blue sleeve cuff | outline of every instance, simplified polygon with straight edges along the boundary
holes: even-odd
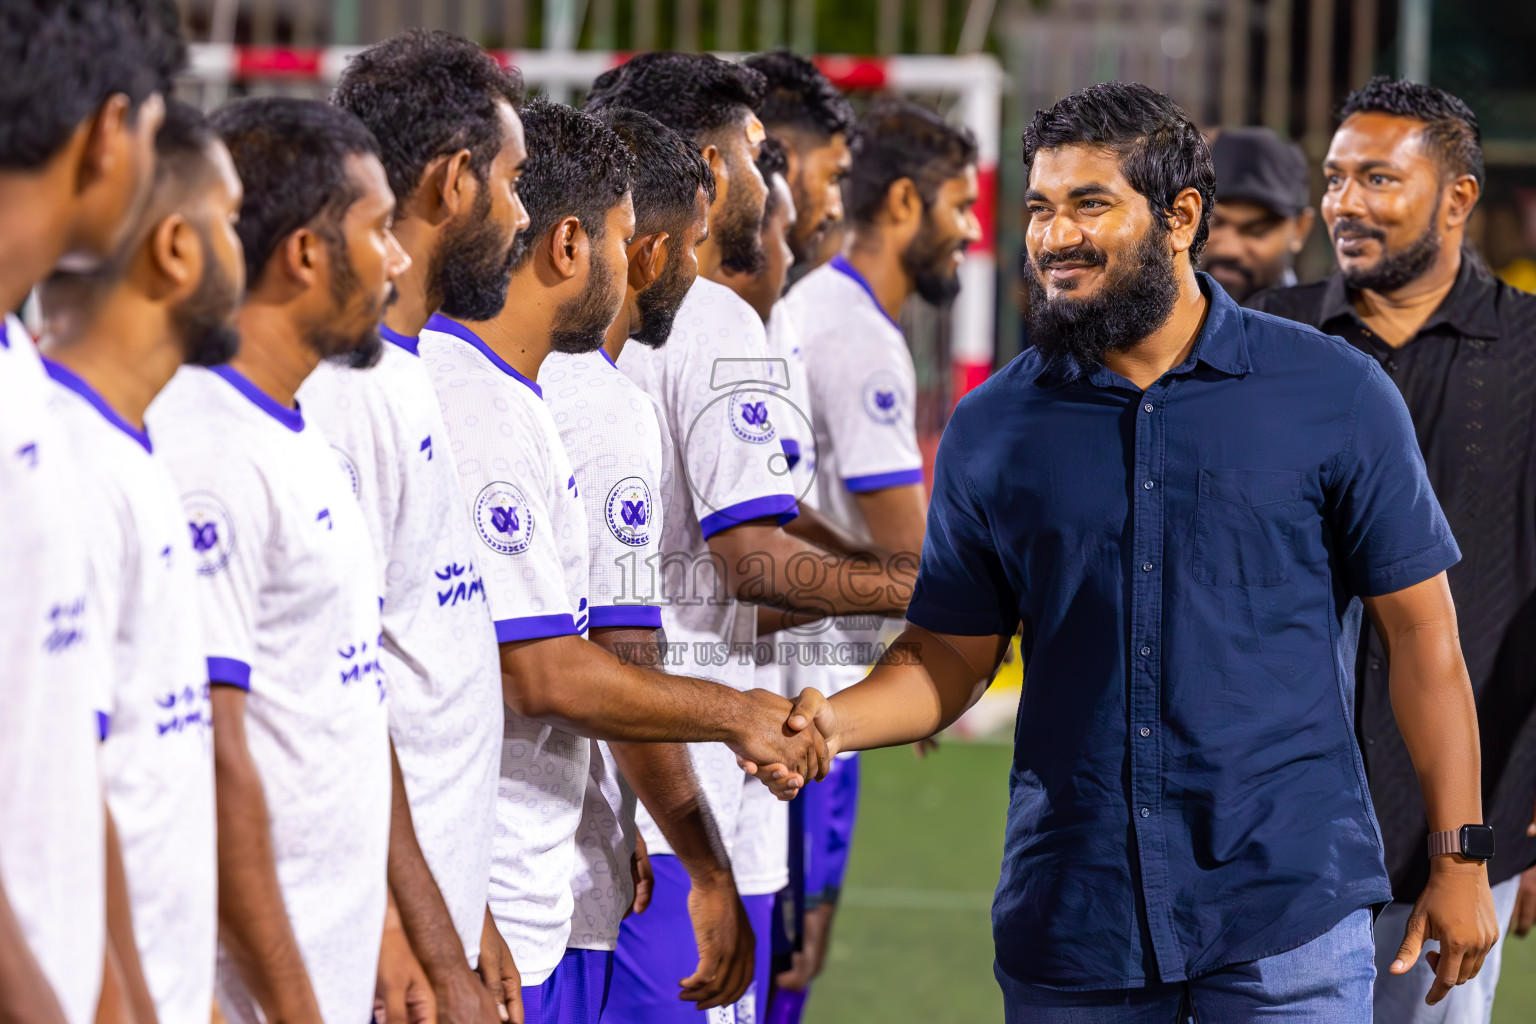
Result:
[[[801,459],[801,448],[798,440],[787,438],[781,438],[781,447],[786,459],[788,468],[793,469]]]
[[[703,517],[700,522],[702,535],[706,540],[715,534],[744,522],[762,518],[775,517],[781,526],[799,515],[798,506],[793,495],[784,494],[760,497],[741,502]]]
[[[924,470],[919,468],[862,476],[844,478],[844,485],[850,492],[857,493],[871,492],[888,488],[922,483],[924,479]]]
[[[1462,556],[1458,546],[1448,534],[1441,542],[1426,550],[1385,567],[1371,570],[1362,584],[1363,588],[1362,597],[1377,597],[1397,592],[1433,578],[1458,563]]]
[[[247,663],[232,658],[210,657],[207,661],[207,672],[210,683],[234,686],[249,692],[251,669]]]
[[[614,605],[612,606],[594,606],[590,611],[589,628],[610,628],[619,627],[642,628],[662,628],[661,608],[657,606],[627,605]]]
[[[503,643],[558,636],[579,634],[574,617],[567,613],[523,617],[494,621],[497,643]]]
[[[96,713],[99,741],[103,742],[109,737],[111,717],[105,712],[97,711]]]

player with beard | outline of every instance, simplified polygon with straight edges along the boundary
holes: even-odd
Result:
[[[619,362],[622,369],[661,405],[675,446],[674,473],[688,497],[663,524],[662,616],[668,640],[679,644],[684,669],[745,690],[755,686],[752,652],[744,647],[757,641],[761,605],[766,633],[790,622],[856,612],[899,614],[906,596],[907,565],[878,566],[871,557],[836,555],[787,533],[783,525],[799,513],[787,484],[778,432],[779,398],[787,382],[769,354],[762,320],[749,304],[723,283],[727,273],[757,276],[765,264],[761,232],[766,190],[755,163],[764,135],[755,112],[766,83],[757,71],[707,56],[659,53],[642,55],[598,78],[589,96],[589,109],[624,106],[642,110],[693,140],[717,177],[718,195],[710,209],[709,240],[699,251],[699,276],[678,315],[672,338],[658,350],[627,346]],[[690,958],[693,951],[646,933],[646,918],[626,923],[619,950],[613,1012],[617,1021],[664,1022],[687,1020],[687,1011],[665,993],[676,973],[673,958]],[[772,831],[754,817],[742,817],[742,770],[730,752],[715,744],[693,748],[692,757],[731,853],[774,841]],[[663,885],[659,874],[654,905],[679,918],[688,892]],[[733,1009],[736,1022],[757,1021],[766,996],[754,987]],[[641,816],[641,829],[653,860],[672,853],[653,823]],[[792,578],[792,566],[822,565],[823,571]],[[847,574],[857,568],[861,581],[850,585]],[[737,651],[716,659],[710,651]]]
[[[245,186],[238,225],[249,285],[236,319],[240,353],[219,367],[183,367],[152,406],[147,423],[181,493],[198,576],[213,718],[219,881],[220,955],[216,979],[218,1002],[231,1024],[267,1019],[309,1023],[366,1020],[372,1011],[385,911],[391,780],[384,678],[380,663],[382,577],[360,508],[328,442],[294,401],[305,378],[326,358],[366,367],[381,355],[377,323],[408,260],[389,230],[395,204],[374,139],[356,117],[319,102],[268,97],[226,105],[211,119]]]
[[[918,553],[922,548],[926,507],[922,457],[915,428],[916,369],[898,320],[904,303],[914,294],[933,304],[947,304],[959,292],[958,266],[968,245],[981,237],[973,207],[977,198],[977,148],[970,134],[915,103],[890,100],[875,107],[852,132],[852,165],[845,182],[847,234],[843,252],[802,279],[780,304],[799,334],[810,388],[810,418],[814,425],[818,496],[821,513],[860,543],[891,552]],[[851,754],[835,763],[830,778],[805,791],[807,906],[804,955],[800,969],[783,979],[774,1020],[798,1021],[808,984],[823,964],[856,819],[859,763]],[[795,688],[813,685],[833,694],[864,677],[873,660],[822,668]],[[875,645],[882,633],[879,620],[833,624],[828,641]]]
[[[175,6],[163,0],[29,0],[0,7],[0,258],[0,518],[0,663],[0,861],[0,1018],[48,1024],[84,1024],[98,1016],[114,1020],[122,1005],[122,981],[105,938],[108,924],[102,794],[97,768],[96,688],[111,678],[109,646],[88,621],[88,564],[82,537],[89,532],[89,502],[63,422],[46,406],[53,389],[24,326],[9,312],[20,308],[32,286],[60,265],[94,271],[119,252],[142,213],[153,183],[154,145],[168,83],[184,59]]]
[[[1268,1019],[1366,1024],[1372,1019],[1373,908],[1391,895],[1347,706],[1348,670],[1363,609],[1388,640],[1393,700],[1435,827],[1481,835],[1478,727],[1445,573],[1459,552],[1431,491],[1402,399],[1374,361],[1311,328],[1243,309],[1194,266],[1204,242],[1215,181],[1209,147],[1198,127],[1168,98],[1144,86],[1110,82],[1080,91],[1037,113],[1024,136],[1033,347],[960,402],[941,441],[925,548],[904,639],[913,648],[826,702],[808,690],[799,707],[837,750],[905,743],[950,723],[980,696],[1021,623],[1027,675],[1017,725],[1003,875],[993,910],[997,974],[1009,1022]],[[1498,933],[1481,845],[1438,858],[1392,969],[1408,967],[1426,934],[1442,940],[1432,1001],[1475,974]]]
[[[787,240],[795,265],[807,271],[820,263],[816,256],[829,232],[844,219],[841,183],[852,165],[848,136],[857,121],[852,105],[811,62],[788,51],[780,50],[746,57],[743,64],[763,74],[767,85],[758,113],[768,134],[786,144],[786,176],[796,213]]]
[[[1501,930],[1524,934],[1536,918],[1536,825],[1536,747],[1527,656],[1536,633],[1536,614],[1527,598],[1536,588],[1536,563],[1518,554],[1536,545],[1536,521],[1522,509],[1533,481],[1532,444],[1536,437],[1536,408],[1526,381],[1536,369],[1536,299],[1494,279],[1465,245],[1466,224],[1482,191],[1484,173],[1477,118],[1462,100],[1433,87],[1380,78],[1348,97],[1326,160],[1323,211],[1340,270],[1322,283],[1260,295],[1257,307],[1342,337],[1383,366],[1407,403],[1432,483],[1466,558],[1448,573],[1481,723],[1486,818],[1498,835],[1498,857],[1488,866]],[[1423,1024],[1487,1022],[1491,1016],[1503,948],[1495,945],[1477,978],[1432,1007],[1423,1004],[1435,973],[1422,959],[1405,975],[1388,971],[1410,909],[1442,860],[1427,841],[1430,823],[1415,783],[1414,766],[1392,708],[1391,669],[1381,640],[1371,635],[1360,645],[1355,664],[1358,728],[1396,902],[1378,920],[1377,1018]]]
[[[381,993],[392,1006],[409,997],[415,970],[407,946],[425,969],[442,1021],[498,1024],[498,1002],[515,1018],[522,984],[487,907],[502,716],[494,631],[483,593],[476,540],[462,512],[453,461],[445,447],[446,429],[431,381],[417,354],[417,335],[436,311],[477,320],[495,316],[505,302],[515,239],[528,220],[516,190],[527,148],[516,106],[523,99],[520,79],[473,42],[443,32],[407,31],[352,57],[331,100],[361,119],[374,134],[398,206],[392,230],[412,261],[379,330],[386,342],[379,366],[363,372],[323,362],[300,388],[299,401],[335,447],[363,510],[385,576],[383,665],[389,682],[392,747],[399,772],[391,831],[390,876],[392,905],[380,975]]]
[[[488,551],[482,575],[499,645],[507,712],[497,808],[498,833],[492,877],[491,910],[523,973],[525,1013],[530,1024],[596,1021],[606,997],[620,921],[633,902],[634,799],[604,741],[668,742],[712,740],[777,755],[779,789],[790,789],[820,764],[813,740],[787,744],[779,713],[789,702],[766,694],[744,694],[712,682],[667,675],[620,658],[585,638],[592,620],[624,628],[634,624],[624,614],[649,606],[645,622],[655,623],[654,590],[633,569],[623,594],[591,596],[589,534],[581,490],[537,376],[550,353],[593,356],[625,301],[626,251],[636,231],[629,181],[634,159],[625,143],[593,116],[540,100],[522,111],[530,147],[521,187],[532,221],[519,238],[507,304],[494,320],[465,322],[435,315],[421,339],[420,351],[442,405],[469,518]],[[743,987],[698,974],[684,982],[683,998],[714,986],[714,1002]],[[672,779],[643,791],[668,793],[668,809],[685,819],[698,810],[671,798],[687,781]],[[628,494],[631,527],[645,496]],[[729,911],[714,918],[732,925],[738,915]],[[717,955],[705,964],[730,967]],[[705,823],[681,821],[696,833]]]
[[[114,677],[101,681],[102,773],[110,818],[109,831],[121,851],[132,929],[111,934],[120,961],[143,966],[126,974],[137,1017],[172,1024],[205,1024],[212,1001],[216,935],[213,773],[205,652],[198,624],[196,577],[178,492],[144,429],[144,411],[182,364],[211,365],[229,360],[239,345],[230,323],[244,285],[244,264],[235,226],[242,189],[228,153],[196,109],[173,102],[157,135],[155,184],[142,223],[116,263],[89,275],[55,274],[38,291],[48,330],[44,346],[46,371],[58,385],[54,399],[93,487],[93,528],[84,534],[94,582],[90,597],[114,665]]]

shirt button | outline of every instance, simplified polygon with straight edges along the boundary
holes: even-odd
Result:
[[[1143,656],[1149,656],[1152,652],[1150,646],[1143,646],[1140,650],[1140,654]]]
[[[1139,735],[1144,738],[1150,736],[1151,732],[1150,728],[1144,726],[1139,729]]]
[[[1150,480],[1146,480],[1142,485],[1144,490],[1152,490],[1155,485],[1154,481]]]
[[[1146,562],[1142,564],[1141,568],[1143,572],[1151,572],[1155,566],[1150,562]]]
[[[1146,818],[1150,816],[1150,812],[1149,808],[1143,807],[1139,810],[1139,814],[1142,818]]]
[[[1150,403],[1146,403],[1143,407],[1144,412],[1150,413],[1154,411],[1154,406]]]

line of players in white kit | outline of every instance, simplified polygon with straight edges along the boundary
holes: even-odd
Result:
[[[239,100],[210,116],[161,100],[177,47],[129,0],[71,0],[62,6],[105,17],[121,50],[151,67],[69,106],[69,83],[39,72],[71,131],[38,161],[0,152],[0,233],[28,238],[15,184],[55,176],[51,241],[35,256],[42,359],[15,317],[0,338],[4,712],[0,735],[0,1010],[24,1020],[206,1022],[214,997],[230,1022],[512,1021],[546,1022],[796,1021],[834,903],[857,794],[853,767],[801,788],[826,768],[819,736],[786,728],[790,692],[846,686],[868,670],[883,618],[903,612],[922,541],[926,505],[914,423],[915,371],[896,319],[908,295],[952,299],[963,248],[978,236],[974,142],[920,106],[882,101],[862,121],[811,64],[781,52],[730,64],[704,55],[645,54],[597,79],[583,111],[523,96],[516,74],[457,36],[410,31],[354,57],[330,101]],[[807,946],[768,1007],[772,907],[788,881],[788,796],[806,804]],[[93,35],[39,3],[31,30]],[[841,251],[782,295],[791,263],[818,264],[840,234]]]

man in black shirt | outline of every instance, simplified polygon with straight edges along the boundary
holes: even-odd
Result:
[[[1252,307],[1334,333],[1379,360],[1405,396],[1432,483],[1465,557],[1448,572],[1459,620],[1461,642],[1478,703],[1486,823],[1495,826],[1497,856],[1488,863],[1502,933],[1507,932],[1523,871],[1536,862],[1536,839],[1529,830],[1536,805],[1536,458],[1536,299],[1493,279],[1462,239],[1485,178],[1477,118],[1460,99],[1428,86],[1377,78],[1347,99],[1324,166],[1326,190],[1320,207],[1340,268],[1323,282],[1261,293]],[[1397,1022],[1488,1021],[1503,943],[1495,946],[1478,977],[1432,1008],[1422,1003],[1433,977],[1424,959],[1401,977],[1388,971],[1404,926],[1429,873],[1426,810],[1389,699],[1386,659],[1380,637],[1367,630],[1357,660],[1357,725],[1396,901],[1378,922],[1377,1019]]]

